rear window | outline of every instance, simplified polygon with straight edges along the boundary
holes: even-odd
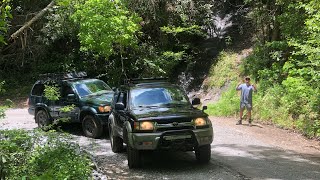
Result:
[[[36,84],[32,90],[31,94],[35,96],[42,96],[45,88],[44,84]]]

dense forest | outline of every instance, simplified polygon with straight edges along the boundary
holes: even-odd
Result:
[[[126,78],[158,76],[167,76],[174,81],[181,84],[187,90],[200,89],[202,82],[210,76],[210,70],[219,62],[222,51],[231,51],[236,53],[245,48],[253,48],[251,54],[242,60],[239,71],[231,82],[237,81],[244,75],[251,75],[259,86],[259,93],[257,97],[256,119],[270,120],[283,126],[299,130],[312,137],[319,136],[320,122],[319,118],[320,90],[320,2],[316,0],[293,1],[285,0],[267,0],[263,1],[247,0],[240,1],[230,0],[217,1],[171,0],[138,0],[134,1],[118,0],[58,0],[54,1],[18,0],[1,0],[0,39],[0,92],[6,96],[26,96],[32,83],[36,80],[39,74],[51,72],[87,71],[90,77],[99,77],[112,86],[117,86]],[[226,80],[220,87],[231,83]],[[229,111],[226,115],[234,113]],[[235,107],[234,103],[229,106]]]

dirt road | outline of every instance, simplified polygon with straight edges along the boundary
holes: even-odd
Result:
[[[212,144],[212,159],[208,165],[198,165],[192,152],[183,153],[163,152],[146,153],[143,159],[144,167],[138,170],[131,170],[127,168],[126,153],[115,154],[110,150],[110,140],[106,137],[99,139],[91,139],[83,136],[79,126],[72,126],[65,128],[72,136],[74,141],[93,155],[101,171],[104,176],[99,178],[118,179],[291,179],[319,179],[320,175],[320,145],[318,141],[307,140],[300,135],[269,126],[254,124],[253,128],[246,125],[236,126],[234,119],[226,118],[219,118],[211,117],[214,126],[215,138]],[[29,129],[37,128],[32,116],[28,115],[26,109],[13,109],[7,111],[7,115],[6,119],[0,121],[0,129],[9,129],[18,128],[31,130]]]

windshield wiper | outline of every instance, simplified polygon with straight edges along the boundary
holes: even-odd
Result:
[[[164,106],[169,107],[180,107],[188,105],[185,103],[166,103],[168,104],[164,104]]]
[[[157,108],[161,106],[149,105],[140,105],[137,107],[142,108]]]

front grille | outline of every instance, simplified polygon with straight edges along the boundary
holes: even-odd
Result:
[[[177,127],[174,126],[170,127],[165,127],[157,128],[157,131],[160,132],[168,131],[177,130],[192,130],[195,128],[192,126],[179,126]]]
[[[174,122],[181,123],[190,122],[193,120],[190,118],[169,118],[167,119],[161,119],[157,120],[157,123],[160,124],[169,124]]]

